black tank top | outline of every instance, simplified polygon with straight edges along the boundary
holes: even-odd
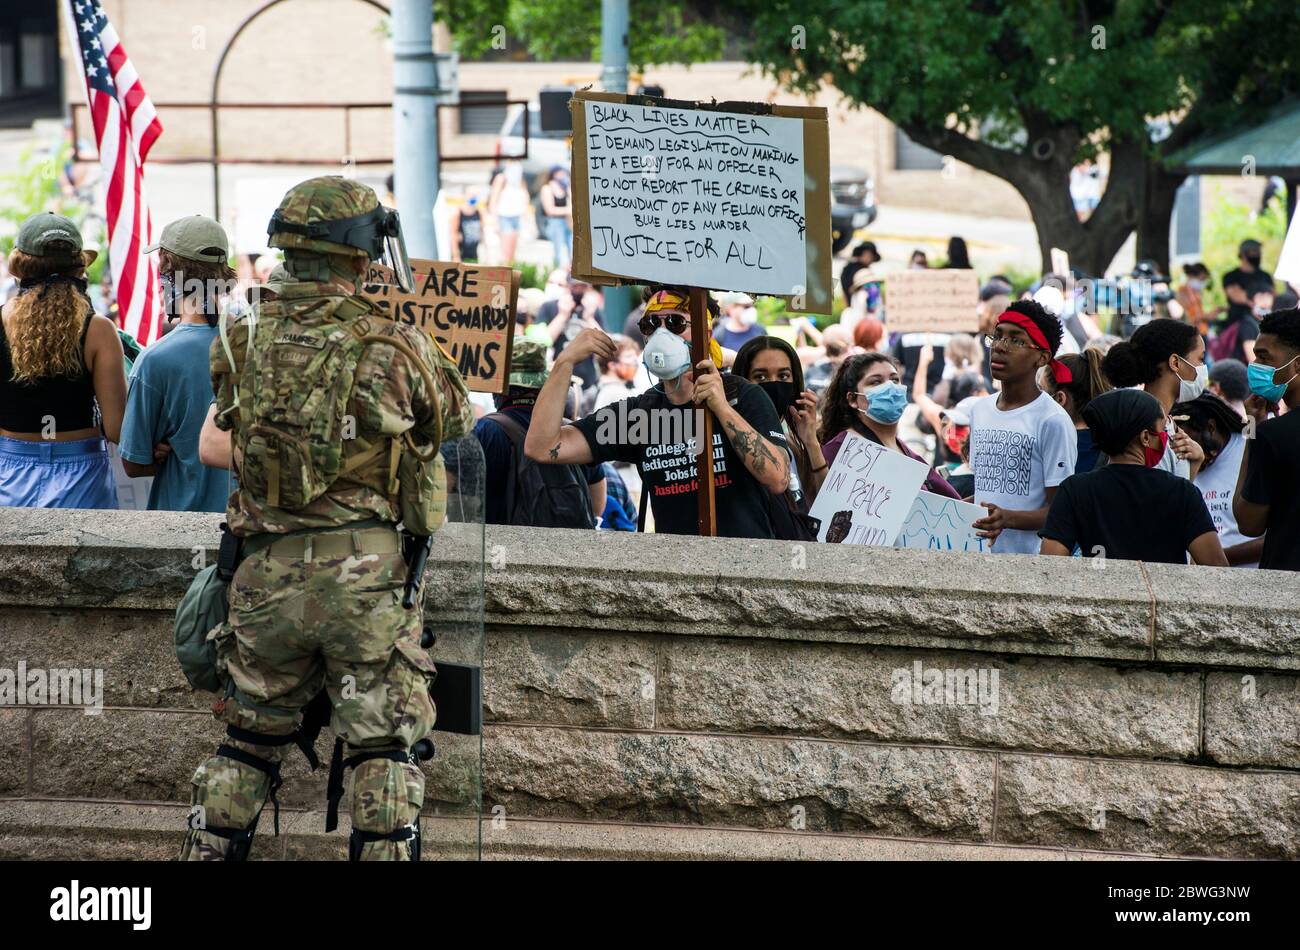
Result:
[[[95,404],[93,379],[85,367],[84,346],[93,312],[87,316],[81,332],[80,341],[82,369],[74,375],[41,378],[33,382],[14,382],[11,356],[2,321],[0,319],[0,427],[11,432],[26,434],[40,433],[46,429],[46,417],[53,417],[56,432],[63,432],[92,428],[95,424]]]
[[[557,208],[562,208],[568,205],[568,191],[559,186],[559,194],[553,193],[554,205]]]

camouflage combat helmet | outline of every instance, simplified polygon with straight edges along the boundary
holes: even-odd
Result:
[[[365,184],[340,176],[321,176],[304,181],[294,186],[286,193],[272,218],[268,228],[269,246],[277,248],[289,248],[328,253],[371,256],[371,247],[358,238],[356,243],[344,243],[326,239],[322,236],[312,236],[301,232],[314,226],[361,217],[379,208],[380,204],[375,192]],[[281,226],[287,224],[295,230],[291,231]]]

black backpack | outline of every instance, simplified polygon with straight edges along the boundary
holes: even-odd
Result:
[[[500,425],[512,444],[512,471],[507,483],[505,504],[508,524],[522,526],[593,529],[594,521],[589,491],[583,467],[578,465],[540,464],[527,457],[523,448],[526,431],[516,420],[503,413],[494,413],[485,417]]]

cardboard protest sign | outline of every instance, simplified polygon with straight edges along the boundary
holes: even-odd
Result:
[[[711,104],[581,91],[570,102],[573,125],[574,275],[597,284],[656,282],[786,297],[792,310],[828,314],[831,306],[831,255],[828,121],[826,109],[737,102]]]
[[[470,390],[504,394],[508,379],[520,275],[509,267],[484,267],[474,264],[413,259],[409,262],[415,277],[415,292],[408,294],[395,285],[391,269],[371,263],[361,293],[377,305],[389,318],[415,327],[432,336],[451,356]]]
[[[826,542],[884,546],[892,545],[929,471],[925,464],[888,449],[850,431],[830,468],[810,511],[811,516],[822,521],[817,540]]]
[[[987,516],[989,511],[981,506],[920,490],[898,534],[896,546],[928,550],[988,553],[987,540],[978,536],[972,525],[974,521]]]
[[[885,277],[885,299],[886,331],[891,332],[930,331],[948,333],[975,333],[978,329],[977,307],[979,296],[978,278],[974,270],[962,269],[903,270]]]

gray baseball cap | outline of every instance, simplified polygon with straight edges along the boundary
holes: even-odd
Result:
[[[225,231],[217,221],[202,215],[192,215],[169,223],[163,230],[160,239],[154,244],[144,249],[147,254],[161,248],[179,257],[194,261],[224,263],[229,259],[229,242]]]
[[[40,212],[23,222],[16,237],[15,246],[20,252],[36,257],[47,258],[65,262],[81,264],[82,238],[76,225],[66,217],[49,212]]]

